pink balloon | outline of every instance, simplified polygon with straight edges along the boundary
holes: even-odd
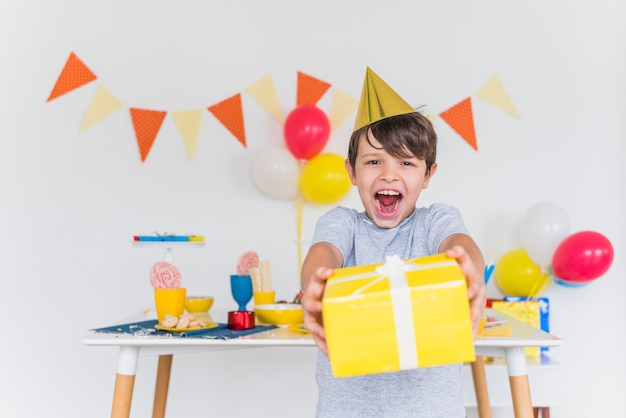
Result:
[[[307,160],[315,156],[321,152],[328,141],[330,133],[330,124],[328,119],[324,112],[315,106],[309,105],[302,105],[290,112],[285,121],[284,128],[284,134],[287,147],[294,157]]]
[[[608,270],[612,263],[614,256],[613,248],[611,242],[602,234],[592,231],[583,231],[568,236],[557,248],[553,257],[552,264],[553,273],[557,277],[566,282],[576,283],[580,284],[594,280],[601,276]]]

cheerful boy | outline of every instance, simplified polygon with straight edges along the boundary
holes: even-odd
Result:
[[[321,417],[466,417],[462,394],[461,364],[457,364],[346,378],[334,378],[331,372],[322,319],[322,298],[326,280],[336,268],[385,262],[386,256],[397,255],[404,259],[442,253],[456,259],[467,280],[472,322],[476,330],[485,304],[486,292],[483,275],[484,262],[481,252],[468,233],[458,210],[444,204],[415,208],[421,191],[426,188],[437,169],[436,158],[437,137],[429,120],[414,110],[368,67],[354,132],[351,137],[346,165],[352,184],[356,186],[365,212],[337,206],[318,220],[311,247],[302,266],[303,297],[302,301],[306,324],[320,350],[317,363],[317,379],[319,394],[316,416]]]

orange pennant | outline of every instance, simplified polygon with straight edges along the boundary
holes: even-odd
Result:
[[[242,144],[245,148],[247,146],[246,141],[245,128],[243,116],[243,112],[241,94],[239,93],[216,104],[209,107],[208,109]]]
[[[141,161],[145,162],[165,117],[168,112],[134,108],[130,108],[130,112],[141,157]]]
[[[471,98],[468,98],[439,114],[439,116],[453,129],[471,146],[477,151],[477,141],[474,127],[472,107]]]
[[[51,93],[46,102],[48,102],[60,96],[86,84],[93,81],[97,78],[95,74],[72,52],[69,57],[60,75],[59,76]]]
[[[298,71],[297,76],[297,106],[306,105],[310,105],[315,106],[320,99],[331,86],[330,84],[317,79]]]

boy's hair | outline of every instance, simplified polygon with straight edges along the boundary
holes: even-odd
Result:
[[[432,166],[436,160],[437,136],[431,123],[425,116],[418,112],[412,112],[382,119],[354,131],[350,139],[348,154],[348,161],[354,170],[360,140],[362,136],[372,145],[368,136],[368,131],[372,134],[386,152],[396,158],[416,157],[426,162],[426,173],[429,173]]]

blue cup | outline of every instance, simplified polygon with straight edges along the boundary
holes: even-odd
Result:
[[[245,311],[248,303],[249,303],[253,296],[253,289],[251,277],[250,275],[231,275],[230,280],[231,292],[234,299],[237,302],[239,311]]]

